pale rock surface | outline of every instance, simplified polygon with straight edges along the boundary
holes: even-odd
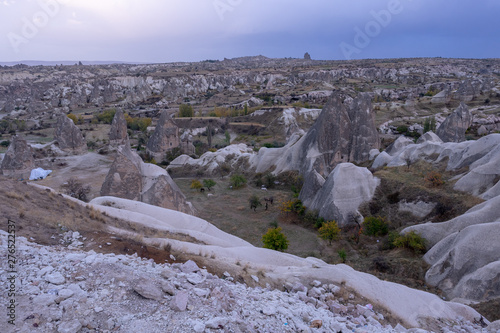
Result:
[[[403,135],[401,135],[390,145],[386,148],[385,152],[390,155],[393,156],[399,153],[407,146],[414,143],[415,142],[411,139]]]
[[[114,196],[133,200],[137,200],[166,208],[172,209],[192,214],[195,212],[192,206],[186,199],[184,195],[165,170],[153,164],[144,163],[140,157],[135,152],[131,151],[128,145],[118,147],[116,157],[101,188],[101,196]]]
[[[454,112],[448,116],[445,120],[437,129],[436,134],[445,142],[460,142],[465,140],[465,133],[467,129],[471,126],[472,122],[472,116],[466,104],[462,102],[458,108]]]
[[[498,277],[500,277],[500,245],[497,240],[500,236],[500,222],[471,225],[448,236],[435,245],[423,258],[432,265],[426,274],[426,280],[430,285],[439,287],[450,299],[459,298],[477,301],[486,301],[500,296]]]
[[[443,142],[435,132],[429,131],[420,136],[416,143],[419,144],[426,142],[430,142],[441,143]]]
[[[5,175],[9,176],[22,175],[29,174],[35,165],[34,158],[34,154],[33,150],[26,140],[22,138],[18,135],[14,135],[12,139],[7,151],[3,159],[0,167],[0,171]]]
[[[168,110],[163,110],[161,114],[157,124],[155,130],[149,139],[147,143],[147,152],[154,156],[156,160],[161,160],[164,156],[166,152],[180,146],[179,128],[175,122],[168,113]]]
[[[123,145],[128,144],[127,123],[123,112],[121,108],[117,109],[112,122],[111,127],[109,134],[110,145],[115,146]]]
[[[371,200],[376,188],[379,184],[380,180],[373,176],[371,172],[366,168],[358,167],[351,163],[340,163],[327,178],[324,184],[314,197],[305,197],[301,195],[300,197],[305,206],[318,211],[319,215],[327,220],[335,220],[341,228],[349,223],[349,217],[355,214],[361,204]]]
[[[57,120],[55,132],[55,139],[57,142],[60,149],[70,152],[74,154],[80,154],[86,152],[87,148],[86,141],[81,131],[73,122],[73,121],[64,114],[60,114],[57,116]]]
[[[430,203],[422,201],[412,202],[407,202],[405,200],[398,202],[398,207],[399,211],[408,212],[409,212],[415,216],[421,218],[423,218],[432,212],[432,211],[436,206],[438,204],[434,203],[430,202]]]

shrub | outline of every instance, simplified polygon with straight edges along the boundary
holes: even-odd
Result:
[[[91,189],[90,185],[84,186],[78,179],[74,178],[70,178],[67,183],[66,183],[61,186],[65,189],[65,193],[70,196],[86,202],[88,193],[90,193]]]
[[[116,109],[107,109],[109,110],[105,110],[101,113],[97,115],[97,117],[98,121],[102,123],[111,124],[113,119],[116,112]]]
[[[194,189],[198,190],[202,188],[203,187],[202,183],[198,180],[192,180],[190,187],[192,189]]]
[[[411,231],[407,233],[399,236],[394,239],[393,244],[395,247],[402,248],[406,248],[414,251],[417,253],[425,253],[426,249],[426,241],[424,238],[414,231]]]
[[[249,199],[250,209],[254,209],[254,212],[258,206],[262,206],[262,204],[258,196],[254,194]]]
[[[214,180],[210,179],[206,179],[204,180],[203,181],[203,185],[208,188],[209,192],[210,191],[212,187],[216,185],[216,182]]]
[[[440,173],[436,171],[432,171],[428,173],[427,173],[425,177],[425,180],[429,187],[438,187],[444,184],[441,173]]]
[[[363,226],[364,232],[366,235],[373,236],[383,236],[387,234],[389,230],[388,229],[388,225],[382,217],[379,217],[369,216],[364,219]]]
[[[10,141],[6,140],[5,140],[1,142],[0,141],[0,146],[7,147],[10,145]]]
[[[396,130],[401,134],[407,133],[408,131],[408,127],[403,125],[399,126],[398,126]]]
[[[338,252],[338,254],[343,264],[344,262],[345,264],[346,260],[347,254],[345,250],[346,249],[340,249]]]
[[[230,179],[230,183],[233,188],[239,188],[245,185],[247,182],[246,178],[243,176],[238,174],[234,174]]]
[[[330,245],[331,245],[332,241],[334,240],[338,240],[340,235],[340,229],[335,221],[330,221],[325,223],[324,223],[322,227],[318,230],[320,237],[325,240],[328,240]]]
[[[185,104],[181,104],[179,107],[179,117],[193,117],[194,111],[193,113],[193,108],[191,105]]]
[[[131,129],[131,130],[135,131],[139,130],[143,132],[146,132],[148,127],[152,124],[152,119],[147,117],[143,118],[137,117],[131,117],[130,115],[126,114],[125,115],[125,119],[127,123],[127,128]]]
[[[271,249],[283,252],[283,251],[287,249],[289,244],[288,240],[284,234],[282,233],[282,229],[283,228],[280,227],[276,228],[272,228],[268,229],[267,233],[263,235],[262,240],[265,248]]]

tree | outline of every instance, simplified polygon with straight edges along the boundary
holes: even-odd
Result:
[[[192,106],[187,104],[181,104],[179,107],[179,117],[193,117],[194,112]]]
[[[203,185],[210,191],[212,187],[216,185],[216,182],[214,180],[210,179],[206,179],[204,180],[203,181]]]
[[[248,115],[248,107],[247,103],[245,103],[244,108],[244,115]]]
[[[233,188],[239,188],[243,186],[247,183],[247,179],[243,176],[239,174],[234,174],[230,179],[230,183]]]
[[[264,248],[272,249],[275,250],[283,252],[283,251],[287,249],[289,244],[288,240],[285,235],[281,232],[283,228],[280,227],[276,228],[272,228],[268,229],[267,233],[263,235],[262,240],[264,244]]]
[[[190,188],[193,189],[199,190],[200,189],[203,187],[202,183],[198,180],[193,180],[191,183],[191,184]]]
[[[335,221],[331,221],[324,223],[322,227],[318,230],[320,237],[325,240],[328,240],[330,245],[331,245],[332,241],[334,240],[338,240],[339,238],[340,233],[340,229]]]
[[[258,206],[262,206],[262,204],[258,196],[254,194],[249,199],[250,209],[254,209],[255,212]]]
[[[225,134],[225,139],[227,144],[229,145],[231,140],[230,134],[226,129]]]
[[[426,118],[424,122],[424,128],[423,132],[425,133],[430,131],[434,131],[435,133],[436,127],[436,120],[434,116],[433,116]]]

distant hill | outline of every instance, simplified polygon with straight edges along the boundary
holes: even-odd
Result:
[[[12,66],[20,64],[31,66],[45,66],[68,65],[74,65],[79,63],[79,61],[49,61],[27,60],[21,60],[23,61],[5,62],[0,62],[0,66]],[[98,65],[121,64],[147,64],[142,62],[135,62],[113,61],[81,61],[83,65]]]

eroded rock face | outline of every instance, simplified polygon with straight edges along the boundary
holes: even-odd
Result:
[[[116,112],[112,122],[110,131],[109,135],[110,145],[115,146],[126,144],[128,140],[127,125],[123,111],[119,108]]]
[[[166,152],[180,146],[179,127],[175,123],[171,117],[165,109],[161,114],[158,122],[154,132],[151,136],[147,144],[147,151],[156,158],[162,158]]]
[[[379,183],[379,179],[375,178],[367,168],[361,168],[349,163],[342,163],[337,166],[328,177],[323,185],[314,197],[305,197],[301,191],[301,199],[306,207],[318,211],[319,215],[327,220],[335,220],[341,228],[355,221],[350,221],[352,216],[356,216],[359,206],[364,202],[371,200]]]
[[[370,149],[378,149],[380,145],[378,132],[375,126],[371,103],[371,98],[369,94],[361,93],[354,98],[341,91],[334,91],[317,120],[304,139],[300,152],[302,162],[301,173],[306,175],[313,169],[326,178],[337,164],[347,162],[360,162],[369,160]]]
[[[55,134],[55,138],[58,143],[59,147],[63,150],[67,151],[71,151],[74,153],[81,153],[85,152],[87,148],[86,141],[81,132],[79,128],[74,124],[72,120],[65,115],[61,114],[57,116],[57,121]]]
[[[186,199],[184,195],[165,170],[155,165],[142,162],[141,158],[134,152],[130,150],[130,146],[127,145],[118,147],[117,155],[101,188],[101,196],[113,196],[142,202],[190,214],[194,214],[194,209]]]
[[[127,199],[140,201],[142,189],[142,182],[141,163],[143,163],[140,157],[132,152],[128,146],[123,146],[118,149],[116,157],[102,186],[100,192],[101,196],[114,196]]]
[[[465,133],[467,129],[471,126],[472,122],[472,116],[466,104],[462,102],[458,108],[451,114],[447,117],[437,130],[436,133],[443,142],[458,142],[465,141]]]
[[[27,141],[20,137],[19,135],[13,136],[11,143],[2,161],[0,169],[4,175],[11,175],[29,173],[35,166],[32,147],[28,145]]]

